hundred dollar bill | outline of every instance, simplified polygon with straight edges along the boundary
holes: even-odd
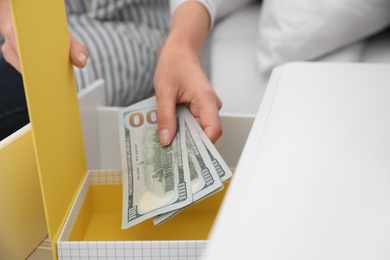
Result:
[[[223,182],[228,179],[232,176],[232,172],[230,168],[219,153],[218,151],[210,140],[200,126],[196,120],[188,109],[189,108],[185,108],[183,114],[184,112],[184,119],[190,128],[191,129],[196,129],[199,134],[202,141],[209,155],[214,166],[222,182]]]
[[[216,191],[219,191],[223,189],[223,185],[217,173],[198,132],[194,127],[191,131],[184,119],[184,107],[181,106],[177,108],[179,115],[179,121],[181,129],[185,129],[188,159],[192,189],[193,197],[193,203],[189,205],[189,206],[199,201],[206,196],[212,194]],[[175,210],[177,211],[170,212],[154,217],[153,221],[155,225],[159,225],[177,214],[180,210]]]
[[[189,171],[187,165],[188,163],[187,154],[182,152],[186,150],[185,137],[185,132],[178,123],[176,135],[172,142],[169,146],[161,147],[158,136],[156,107],[142,108],[134,110],[130,107],[122,110],[119,113],[122,164],[123,172],[123,196],[122,229],[128,228],[145,220],[160,214],[184,207],[192,202],[191,184]]]
[[[160,215],[153,217],[153,222],[156,226],[160,225],[164,223],[175,216],[179,213],[184,209],[209,197],[215,194],[224,189],[224,188],[223,184],[222,186],[210,193],[187,206],[179,210],[174,211],[170,212]]]

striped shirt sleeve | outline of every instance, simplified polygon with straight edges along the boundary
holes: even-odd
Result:
[[[216,17],[217,9],[219,5],[222,0],[170,0],[170,9],[171,17],[172,17],[178,7],[182,4],[189,1],[193,1],[198,2],[204,5],[208,12],[210,17],[210,24],[209,28],[212,28],[214,24]]]

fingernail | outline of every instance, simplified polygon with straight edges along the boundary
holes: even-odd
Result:
[[[169,139],[170,137],[170,131],[167,129],[162,129],[159,133],[160,140],[160,144],[163,146],[169,145],[170,141]]]
[[[83,52],[81,52],[79,56],[79,60],[81,61],[84,66],[86,66],[87,61],[87,57],[85,53]]]

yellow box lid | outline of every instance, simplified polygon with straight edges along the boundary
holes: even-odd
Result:
[[[69,53],[70,44],[64,2],[63,0],[36,0],[32,1],[16,0],[10,0],[11,6],[26,95],[37,161],[49,235],[54,248],[60,231],[82,181],[87,171],[76,87],[73,68],[70,62]]]

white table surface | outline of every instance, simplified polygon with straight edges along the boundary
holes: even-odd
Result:
[[[206,259],[297,259],[301,260],[322,259],[390,259],[390,72],[390,65],[334,64],[316,64],[298,63],[285,66],[276,71],[269,85],[258,114],[212,232],[212,243]]]

